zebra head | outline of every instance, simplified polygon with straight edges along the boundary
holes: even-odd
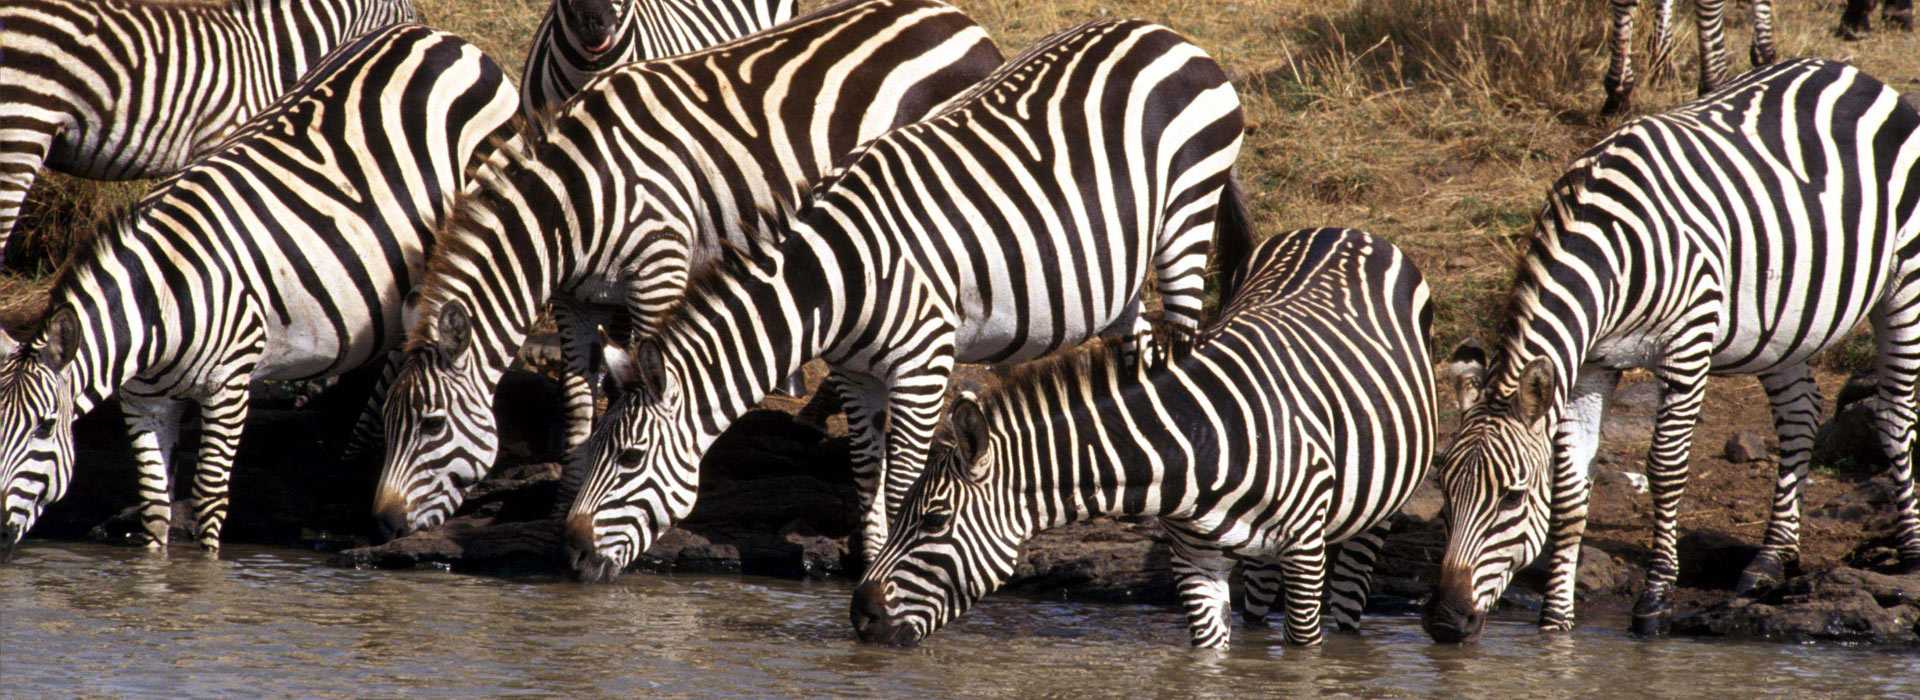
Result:
[[[968,398],[956,398],[947,422],[930,451],[927,467],[908,495],[888,539],[852,595],[850,622],[861,641],[912,646],[959,615],[1011,578],[1019,546],[1030,534],[1023,518],[1004,507],[1013,501],[1005,487],[1010,481],[991,477],[1007,473],[1010,453],[991,444],[987,419],[979,406]]]
[[[602,343],[605,370],[622,386],[622,394],[610,408],[591,438],[572,455],[568,473],[587,475],[566,516],[564,536],[568,558],[582,581],[609,581],[649,547],[664,530],[690,513],[697,493],[701,446],[683,405],[682,380],[668,364],[663,344],[655,337],[643,338],[630,353],[611,343]]]
[[[1552,403],[1556,394],[1556,378],[1551,362],[1539,358],[1525,365],[1511,391],[1486,391],[1486,353],[1471,343],[1455,350],[1448,369],[1462,411],[1461,428],[1441,461],[1439,475],[1445,500],[1444,515],[1449,531],[1439,584],[1423,610],[1423,626],[1436,641],[1451,643],[1476,640],[1486,617],[1516,572],[1540,553],[1545,537],[1553,479],[1551,467]]]
[[[14,549],[46,506],[62,497],[73,468],[74,391],[66,371],[83,339],[77,314],[69,308],[62,308],[49,317],[37,342],[20,343],[0,366],[0,509],[0,561],[9,560]]]
[[[555,13],[558,17],[561,29],[571,45],[593,56],[604,54],[617,44],[623,22],[631,13],[632,0],[555,0]]]
[[[492,402],[472,346],[472,321],[464,304],[449,300],[440,305],[436,319],[429,327],[434,338],[414,345],[390,386],[384,405],[385,459],[374,507],[377,528],[382,538],[393,538],[439,525],[459,507],[468,488],[479,481],[494,462],[498,446]]]

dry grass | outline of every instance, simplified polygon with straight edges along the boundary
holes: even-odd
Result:
[[[1137,16],[1174,27],[1216,56],[1236,79],[1248,112],[1250,131],[1240,166],[1256,219],[1265,234],[1303,226],[1342,225],[1365,228],[1389,237],[1414,256],[1436,290],[1438,347],[1446,348],[1468,334],[1484,333],[1501,304],[1513,259],[1530,233],[1532,213],[1566,162],[1613,126],[1594,117],[1602,98],[1606,0],[952,0],[986,26],[1009,56],[1044,35],[1082,21],[1111,16]],[[1782,57],[1820,56],[1851,61],[1904,92],[1920,93],[1920,35],[1882,30],[1865,42],[1847,43],[1833,37],[1841,6],[1832,0],[1796,1],[1776,4],[1777,43]],[[473,40],[517,76],[532,30],[546,7],[545,0],[417,0],[427,21]],[[59,201],[50,239],[85,234],[111,207],[123,205],[132,190],[67,181],[56,194],[35,198]],[[1635,101],[1642,109],[1657,109],[1691,99],[1694,71],[1690,13],[1681,12],[1675,79],[1641,86]],[[1747,34],[1744,5],[1730,7],[1735,66],[1744,66]],[[0,291],[17,287],[17,281],[0,281]]]

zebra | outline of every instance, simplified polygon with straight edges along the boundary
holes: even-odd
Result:
[[[1105,334],[1143,330],[1142,291],[1154,273],[1168,324],[1193,329],[1199,322],[1216,222],[1222,224],[1222,258],[1236,260],[1251,248],[1239,194],[1229,174],[1241,142],[1243,118],[1238,97],[1218,63],[1172,31],[1143,21],[1095,21],[1044,39],[931,117],[865,145],[853,163],[822,182],[799,210],[781,213],[766,243],[726,257],[693,287],[660,332],[640,339],[632,352],[611,351],[607,366],[627,389],[586,446],[574,455],[576,473],[590,476],[566,514],[564,535],[576,573],[586,580],[611,578],[694,505],[701,454],[727,426],[805,362],[822,357],[833,370],[847,411],[864,522],[861,552],[870,557],[884,540],[887,514],[920,470],[954,362],[1001,364],[1030,359]]]
[[[555,0],[536,30],[521,81],[525,112],[532,117],[556,109],[596,74],[617,65],[690,53],[760,31],[789,20],[794,14],[794,0]]]
[[[202,547],[217,551],[228,502],[228,478],[249,407],[248,383],[258,379],[306,379],[337,374],[390,356],[402,336],[400,298],[422,270],[434,226],[462,184],[469,159],[517,113],[518,96],[501,67],[457,36],[409,23],[370,32],[336,50],[277,102],[242,126],[224,147],[161,183],[108,233],[87,243],[55,278],[40,329],[0,366],[0,484],[5,506],[0,541],[10,549],[27,532],[43,508],[63,495],[73,468],[72,420],[117,392],[139,467],[142,514],[149,546],[167,545],[171,494],[169,461],[188,401],[198,403],[202,438],[193,483],[194,536]]]
[[[1677,520],[1692,439],[1708,375],[1757,374],[1769,397],[1781,447],[1779,473],[1762,551],[1742,573],[1739,591],[1770,588],[1798,554],[1800,489],[1807,476],[1820,399],[1807,360],[1867,319],[1877,339],[1876,429],[1892,464],[1900,558],[1907,570],[1920,569],[1920,517],[1916,517],[1911,466],[1916,374],[1920,374],[1920,186],[1920,113],[1883,84],[1844,63],[1798,59],[1750,72],[1709,97],[1622,126],[1575,161],[1552,187],[1517,275],[1502,340],[1492,355],[1468,345],[1455,352],[1448,374],[1465,414],[1440,468],[1450,531],[1438,586],[1424,612],[1426,630],[1438,641],[1471,640],[1514,573],[1551,544],[1551,574],[1540,626],[1565,631],[1573,625],[1574,585],[1602,416],[1623,368],[1647,367],[1664,388],[1646,464],[1655,526],[1646,591],[1636,603],[1632,628],[1642,634],[1661,634],[1670,618],[1670,593],[1678,573]]]
[[[1168,534],[1176,583],[1194,647],[1219,648],[1229,644],[1228,575],[1236,560],[1278,574],[1286,605],[1286,642],[1310,645],[1322,641],[1321,600],[1330,596],[1340,626],[1356,626],[1386,523],[1425,478],[1435,439],[1435,382],[1428,349],[1432,320],[1429,289],[1413,263],[1389,242],[1361,230],[1328,228],[1291,231],[1261,242],[1245,268],[1243,290],[1192,343],[1175,343],[1161,363],[1129,361],[1110,344],[1039,361],[983,400],[955,399],[946,427],[882,551],[853,592],[849,618],[862,641],[916,644],[1010,579],[1021,544],[1039,531],[1094,517],[1157,516]]]
[[[465,490],[490,468],[498,448],[490,397],[544,304],[552,300],[561,331],[570,419],[569,450],[586,440],[594,413],[588,361],[595,357],[595,328],[586,302],[617,301],[627,308],[635,334],[648,334],[680,299],[690,273],[726,246],[749,246],[762,209],[793,205],[806,185],[842,162],[859,144],[916,119],[991,73],[1002,62],[998,49],[972,19],[937,0],[864,0],[834,5],[759,34],[694,54],[624,66],[598,76],[550,123],[537,122],[501,151],[505,167],[479,177],[458,204],[419,291],[418,324],[409,327],[408,356],[388,393],[384,410],[387,453],[375,502],[375,524],[388,537],[436,526],[460,506]],[[577,483],[578,472],[570,472],[563,494]]]
[[[409,0],[231,0],[225,3],[146,0],[9,0],[0,6],[0,263],[14,253],[11,234],[21,206],[43,167],[92,179],[127,180],[171,174],[219,145],[233,129],[282,95],[330,50],[368,31],[418,17]]]
[[[1913,31],[1913,0],[1887,0],[1883,3],[1873,0],[1848,0],[1843,11],[1839,33],[1843,38],[1856,40],[1863,38],[1871,32],[1871,13],[1877,3],[1881,6],[1883,22],[1902,29],[1909,32]]]
[[[1608,71],[1604,80],[1607,96],[1601,115],[1617,115],[1630,109],[1632,93],[1637,81],[1631,60],[1633,13],[1641,0],[1611,0],[1611,51]],[[1724,15],[1727,0],[1695,0],[1695,7],[1700,55],[1699,94],[1703,96],[1714,91],[1727,80],[1729,70],[1726,43]],[[1773,41],[1772,0],[1751,0],[1753,35],[1749,55],[1752,66],[1759,67],[1775,63],[1777,56]],[[1669,66],[1674,49],[1673,18],[1674,0],[1655,0],[1655,31],[1651,64],[1657,72]]]

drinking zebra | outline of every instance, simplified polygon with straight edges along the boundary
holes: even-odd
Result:
[[[884,540],[887,511],[918,474],[955,362],[1006,363],[1037,357],[1103,334],[1125,334],[1145,327],[1140,310],[1146,279],[1153,273],[1170,323],[1192,329],[1200,319],[1208,255],[1218,223],[1225,257],[1236,259],[1250,248],[1244,213],[1228,173],[1241,145],[1242,114],[1235,90],[1212,58],[1168,29],[1141,22],[1098,21],[1046,38],[930,119],[894,131],[863,148],[855,162],[830,178],[762,244],[727,260],[691,292],[659,335],[641,339],[634,357],[619,358],[628,391],[577,459],[591,476],[568,512],[565,535],[577,572],[589,580],[612,577],[694,505],[701,454],[727,426],[805,362],[822,357],[836,372],[846,405],[865,524],[862,551],[870,556]]]
[[[1632,65],[1632,35],[1633,13],[1641,0],[1611,0],[1612,31],[1609,69],[1604,81],[1607,98],[1602,110],[1603,115],[1619,114],[1630,108],[1632,94],[1637,81]],[[1727,0],[1695,0],[1698,42],[1700,53],[1699,94],[1706,95],[1725,83],[1729,71],[1724,17]],[[1753,35],[1749,56],[1752,65],[1758,67],[1773,63],[1777,59],[1772,37],[1772,0],[1751,0]],[[1674,51],[1673,14],[1674,0],[1654,0],[1656,6],[1653,54],[1649,64],[1658,70],[1669,65]]]
[[[461,201],[419,290],[419,324],[411,326],[408,355],[385,404],[387,453],[374,511],[381,530],[390,537],[436,525],[454,512],[468,487],[491,469],[498,445],[490,397],[544,305],[552,300],[560,326],[569,408],[569,449],[586,440],[594,411],[588,371],[596,334],[585,302],[618,301],[628,308],[636,333],[650,333],[682,298],[689,275],[726,246],[749,246],[761,210],[792,206],[806,186],[844,160],[859,144],[916,119],[991,73],[1002,58],[984,31],[964,14],[936,0],[864,0],[838,4],[764,32],[696,54],[626,65],[591,80],[563,114],[501,150],[507,167],[484,175]],[[568,490],[580,474],[570,470]]]
[[[1289,643],[1316,644],[1321,640],[1321,608],[1333,551],[1346,560],[1347,585],[1332,588],[1360,598],[1334,606],[1344,626],[1357,622],[1381,531],[1426,474],[1435,435],[1434,381],[1428,351],[1431,323],[1428,288],[1411,262],[1387,241],[1351,229],[1313,229],[1280,234],[1259,245],[1246,268],[1244,288],[1187,351],[1175,346],[1166,362],[1155,364],[1126,359],[1109,345],[1039,363],[981,402],[957,399],[944,434],[877,559],[852,595],[851,622],[862,641],[915,644],[1009,580],[1022,543],[1039,531],[1099,516],[1158,516],[1170,539],[1173,569],[1193,646],[1224,647],[1229,639],[1227,576],[1236,561],[1278,569],[1284,592]]]
[[[1491,358],[1471,347],[1454,355],[1464,422],[1441,467],[1450,531],[1440,583],[1425,612],[1425,627],[1439,641],[1472,639],[1514,573],[1551,544],[1551,576],[1539,623],[1550,630],[1572,628],[1575,578],[1603,412],[1624,368],[1647,367],[1664,387],[1647,462],[1655,525],[1646,592],[1635,605],[1634,630],[1659,633],[1669,619],[1671,590],[1678,573],[1677,520],[1694,429],[1709,374],[1757,374],[1769,397],[1781,446],[1780,467],[1763,550],[1742,574],[1742,591],[1767,587],[1798,554],[1800,488],[1806,478],[1820,399],[1807,359],[1839,342],[1864,319],[1871,322],[1877,340],[1875,426],[1892,465],[1901,559],[1910,570],[1920,566],[1920,517],[1916,517],[1911,466],[1916,374],[1920,374],[1920,173],[1920,114],[1885,85],[1842,63],[1799,59],[1750,72],[1712,96],[1623,126],[1577,160],[1552,188],[1519,273],[1503,338]]]
[[[792,17],[794,0],[554,0],[536,31],[520,84],[527,115],[541,115],[558,107],[596,74],[608,68],[633,61],[657,59],[693,52],[769,28]]]
[[[519,98],[502,70],[475,47],[450,34],[407,23],[369,33],[335,51],[277,103],[242,126],[223,147],[161,184],[110,233],[89,242],[56,277],[43,327],[0,367],[0,481],[5,499],[0,541],[10,549],[66,487],[73,468],[72,421],[117,392],[135,448],[146,532],[153,546],[167,544],[171,494],[169,462],[187,402],[199,403],[202,436],[192,490],[196,537],[202,546],[217,549],[227,506],[228,477],[249,407],[248,385],[254,379],[305,379],[337,374],[389,355],[402,336],[401,297],[420,275],[433,229],[462,183],[470,155],[515,113]]]
[[[9,0],[0,6],[0,262],[14,253],[11,233],[20,207],[43,165],[67,174],[96,179],[125,180],[170,174],[217,146],[237,126],[281,96],[331,49],[373,29],[416,18],[409,0],[237,0],[199,3],[152,0]]]

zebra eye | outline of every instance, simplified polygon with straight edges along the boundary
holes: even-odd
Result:
[[[643,451],[638,448],[627,448],[620,453],[618,460],[621,466],[627,468],[632,468],[637,467],[643,458]]]
[[[1500,500],[1499,507],[1503,510],[1510,510],[1515,509],[1521,506],[1527,491],[1524,487],[1516,487],[1507,490]]]
[[[938,535],[944,533],[950,526],[952,513],[947,510],[930,510],[922,516],[921,527],[922,532],[931,535]]]
[[[428,437],[434,437],[443,434],[447,428],[448,423],[445,415],[431,415],[424,418],[421,423],[421,434]]]
[[[47,439],[51,434],[55,425],[55,419],[51,417],[47,417],[42,419],[36,426],[33,435],[35,439]]]

